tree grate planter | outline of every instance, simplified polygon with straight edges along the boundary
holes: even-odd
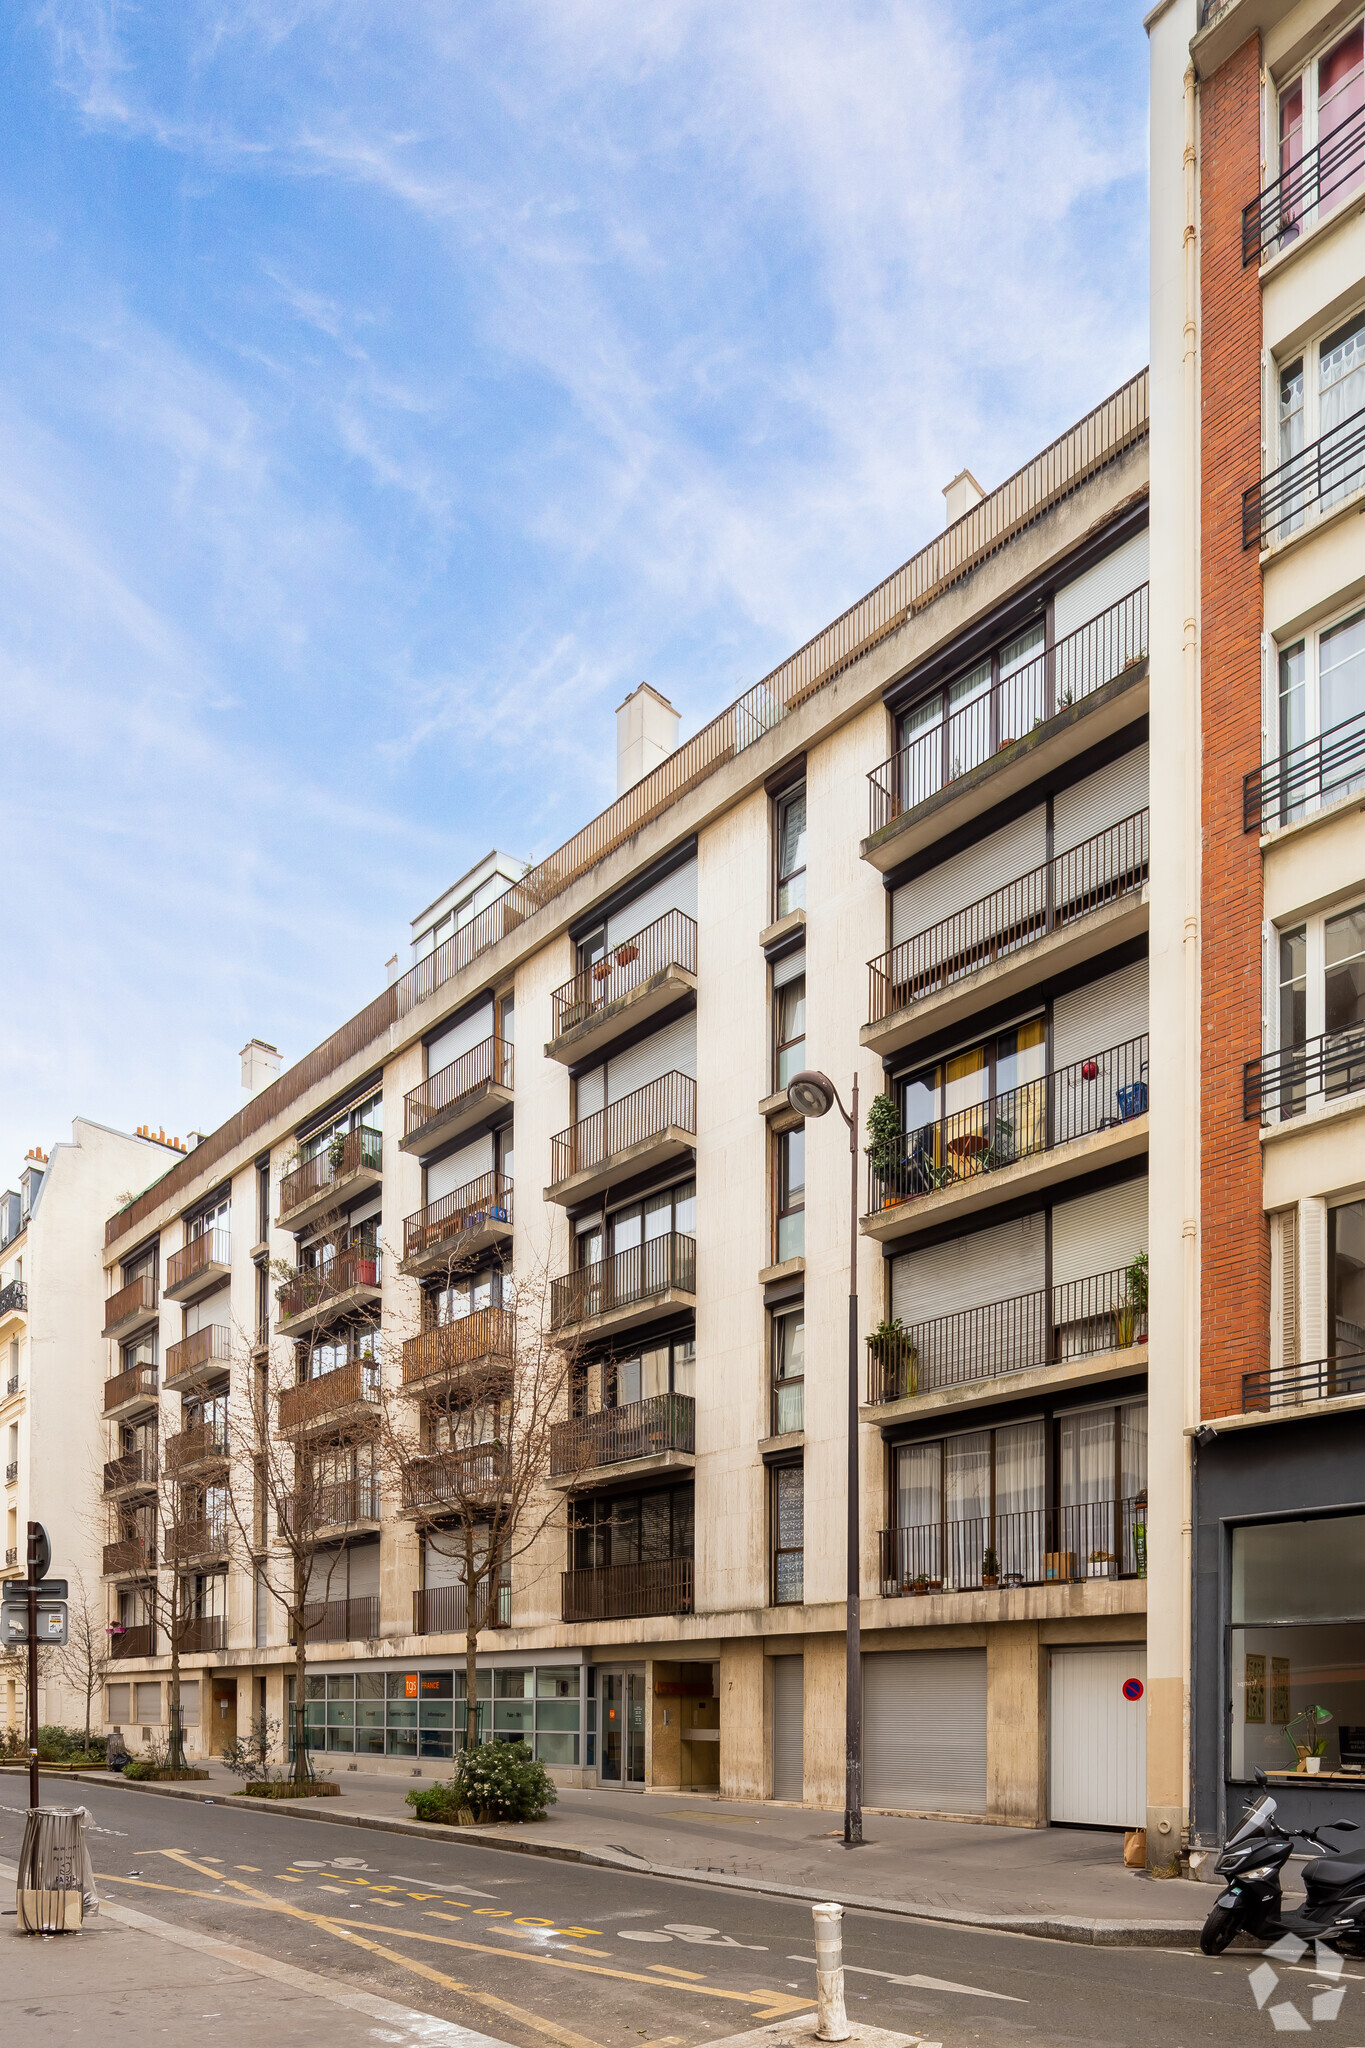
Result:
[[[297,1785],[291,1781],[262,1783],[249,1783],[238,1789],[234,1796],[248,1796],[267,1799],[283,1799],[339,1796],[341,1788],[337,1782],[328,1780],[316,1780],[304,1785]]]

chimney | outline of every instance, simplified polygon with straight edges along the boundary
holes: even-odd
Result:
[[[241,1051],[241,1083],[248,1096],[253,1097],[277,1077],[281,1066],[281,1055],[276,1047],[254,1037]]]
[[[680,713],[645,681],[617,708],[617,797],[637,783],[677,748]]]
[[[968,469],[964,469],[943,490],[946,506],[946,524],[951,525],[981,502],[987,494]]]

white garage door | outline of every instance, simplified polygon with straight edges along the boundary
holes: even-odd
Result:
[[[1049,1812],[1051,1821],[1109,1827],[1137,1827],[1145,1824],[1146,1796],[1145,1771],[1146,1681],[1145,1646],[1057,1649],[1050,1652],[1049,1773]],[[1125,1686],[1141,1693],[1135,1700],[1125,1696]]]
[[[984,1649],[870,1654],[863,1659],[864,1799],[867,1806],[936,1813],[981,1813],[986,1809],[986,1654]]]

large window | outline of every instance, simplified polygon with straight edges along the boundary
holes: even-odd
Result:
[[[906,810],[987,759],[994,750],[1023,735],[1045,715],[1044,626],[1040,618],[965,673],[917,702],[900,716],[897,726],[899,801]]]
[[[1322,1769],[1365,1765],[1365,1515],[1258,1524],[1232,1531],[1232,1595],[1230,1623],[1231,1732],[1229,1770],[1233,1779],[1249,1779],[1256,1768],[1295,1771],[1299,1744],[1323,1741]],[[1325,1708],[1331,1719],[1314,1725],[1311,1738],[1302,1715],[1310,1705]]]
[[[1359,313],[1278,368],[1278,445],[1274,466],[1284,473],[1275,495],[1280,509],[1275,531],[1282,538],[1302,526],[1307,508],[1315,503],[1325,512],[1365,483],[1365,459],[1356,430],[1339,431],[1365,409],[1365,316]]]
[[[377,1092],[366,1100],[341,1113],[324,1126],[312,1132],[298,1143],[298,1161],[301,1166],[334,1145],[339,1150],[342,1141],[353,1131],[365,1130],[377,1141],[382,1132],[382,1093]],[[366,1164],[380,1164],[377,1142],[373,1158],[367,1157]]]
[[[695,1395],[696,1338],[689,1336],[659,1343],[632,1356],[604,1362],[602,1369],[602,1406],[619,1407],[658,1395],[673,1393],[689,1396]]]
[[[772,1402],[772,1433],[778,1436],[802,1430],[804,1426],[804,1305],[799,1303],[793,1306],[774,1311],[771,1316]]]
[[[1041,1015],[920,1071],[901,1083],[902,1128],[906,1135],[901,1179],[910,1192],[922,1192],[996,1162],[995,1154],[1018,1158],[1040,1149],[1045,1140],[1046,1104],[1046,1024]],[[986,1107],[994,1101],[998,1104],[993,1116]]]
[[[583,1268],[634,1250],[671,1234],[693,1237],[696,1230],[696,1182],[690,1178],[609,1211],[605,1219],[578,1226],[576,1239],[578,1265]]]
[[[772,1587],[772,1604],[801,1604],[803,1599],[804,1521],[804,1473],[801,1464],[776,1467],[771,1473]]]
[[[804,786],[779,798],[776,814],[776,915],[779,919],[806,905],[806,792]]]
[[[804,1254],[805,1146],[804,1126],[779,1135],[776,1147],[776,1256],[778,1263]]]
[[[452,1278],[428,1289],[424,1296],[424,1327],[429,1328],[460,1321],[481,1310],[501,1302],[503,1276],[500,1271],[490,1268],[478,1273]]]
[[[691,1485],[669,1489],[579,1500],[572,1506],[570,1528],[573,1569],[598,1569],[669,1559],[691,1559],[694,1553],[694,1491]]]
[[[1365,1024],[1365,903],[1316,917],[1278,933],[1278,1028],[1280,1048],[1292,1047],[1322,1035],[1355,1031]]]
[[[1294,239],[1310,210],[1331,208],[1365,179],[1365,50],[1362,46],[1362,24],[1358,21],[1344,34],[1336,35],[1330,45],[1280,88],[1278,111],[1278,175],[1290,179],[1279,210],[1280,242]],[[1292,177],[1306,152],[1324,145],[1318,169],[1296,179]]]
[[[326,1333],[308,1346],[299,1346],[300,1380],[317,1379],[357,1361],[362,1365],[365,1398],[378,1399],[381,1371],[378,1362],[379,1331],[375,1325],[359,1323]]]
[[[1281,756],[1365,713],[1365,612],[1357,609],[1345,618],[1306,635],[1279,650],[1276,743]],[[1330,799],[1360,785],[1365,778],[1365,766],[1353,760],[1342,764],[1339,771],[1324,763],[1323,788],[1306,790],[1283,808],[1282,822],[1303,815],[1313,798]]]
[[[1343,1358],[1365,1353],[1365,1201],[1358,1200],[1333,1207],[1328,1213],[1329,1340],[1332,1357]]]

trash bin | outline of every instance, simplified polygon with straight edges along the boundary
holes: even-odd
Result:
[[[16,1930],[37,1935],[80,1930],[84,1918],[99,1910],[85,1831],[87,1809],[28,1808],[16,1878]]]

